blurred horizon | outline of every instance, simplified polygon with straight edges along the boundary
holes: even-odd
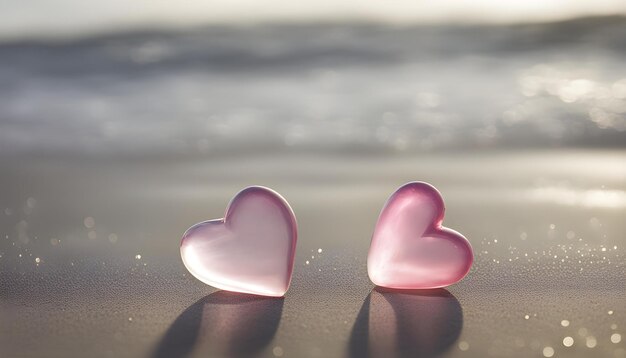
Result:
[[[181,2],[156,2],[148,0],[93,2],[84,2],[75,0],[39,1],[32,2],[7,1],[0,5],[0,41],[31,39],[91,37],[102,34],[131,32],[147,30],[181,30],[209,25],[253,26],[280,23],[294,24],[317,23],[370,23],[393,26],[468,24],[510,24],[555,22],[580,18],[613,15],[626,16],[626,2],[615,0],[579,1],[556,0],[503,2],[495,0],[480,0],[469,3],[459,0],[449,0],[430,2],[404,0],[395,2],[391,5],[386,3],[350,1],[338,3],[330,0],[293,2],[277,0],[260,3],[248,0],[229,1],[223,0],[212,1],[188,0]]]
[[[345,154],[411,154],[441,150],[551,148],[626,148],[626,137],[626,17],[614,15],[537,24],[497,25],[426,25],[399,26],[366,23],[272,24],[249,26],[214,25],[182,30],[140,31],[55,42],[23,41],[0,44],[0,150],[4,155],[151,157],[186,157],[291,152]]]

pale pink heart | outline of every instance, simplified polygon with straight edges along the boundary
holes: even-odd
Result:
[[[186,231],[181,242],[181,254],[183,262],[191,274],[206,284],[225,290],[260,295],[281,297],[288,291],[293,269],[297,237],[297,226],[294,213],[285,199],[271,189],[258,186],[253,186],[241,190],[229,203],[224,218],[198,223]]]
[[[442,226],[445,208],[443,200],[439,192],[432,185],[422,182],[411,182],[399,188],[388,200],[382,210],[375,228],[367,260],[368,275],[374,284],[384,287],[403,289],[424,289],[445,287],[460,281],[469,271],[473,262],[473,252],[469,241],[460,233]]]

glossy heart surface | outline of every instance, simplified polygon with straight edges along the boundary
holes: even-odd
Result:
[[[372,282],[378,286],[402,289],[424,289],[445,287],[460,281],[469,271],[473,262],[473,252],[469,241],[460,233],[442,226],[445,208],[443,200],[439,192],[432,185],[422,182],[411,182],[399,188],[387,201],[378,219],[372,239],[367,262],[368,274]]]
[[[183,236],[180,249],[183,262],[191,274],[206,284],[225,290],[267,296],[283,296],[288,290],[293,270],[297,236],[297,226],[294,213],[285,199],[272,190],[264,187],[254,186],[244,189],[235,196],[228,205],[224,218],[198,223],[187,230]]]

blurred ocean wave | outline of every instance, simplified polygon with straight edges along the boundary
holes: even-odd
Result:
[[[242,27],[215,26],[183,31],[147,31],[69,40],[0,42],[0,151],[4,154],[143,155],[221,155],[280,151],[384,153],[408,153],[444,149],[559,147],[626,147],[626,17],[598,17],[545,24],[470,26],[396,26],[368,24],[269,25]]]

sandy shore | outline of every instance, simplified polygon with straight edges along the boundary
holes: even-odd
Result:
[[[283,155],[175,161],[96,159],[92,160],[2,158],[0,208],[0,314],[4,322],[0,330],[0,343],[7,356],[94,357],[243,355],[316,357],[357,356],[385,351],[399,355],[494,356],[540,356],[548,346],[559,356],[619,356],[624,353],[626,250],[624,212],[626,205],[626,151],[548,150],[519,152],[457,152],[401,157],[379,157]],[[217,292],[186,274],[178,253],[179,238],[186,228],[199,221],[222,216],[226,203],[241,187],[254,184],[269,186],[283,194],[296,212],[300,231],[293,285],[283,300],[252,298]],[[376,217],[388,195],[398,186],[410,180],[427,180],[439,188],[448,204],[444,224],[467,235],[474,248],[477,262],[467,278],[446,290],[425,293],[374,291],[365,271],[365,256]],[[564,337],[573,337],[573,347],[563,346]],[[621,343],[612,343],[616,333],[623,337]]]

